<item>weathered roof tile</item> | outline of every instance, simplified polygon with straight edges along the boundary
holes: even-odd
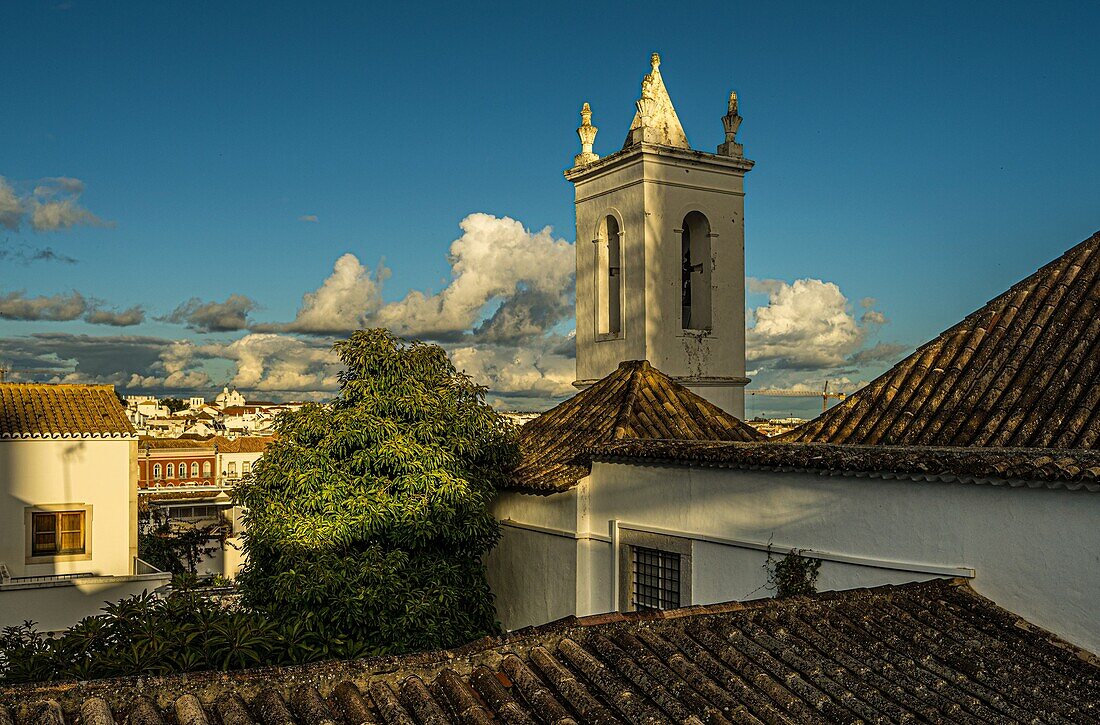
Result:
[[[675,438],[690,440],[755,441],[765,439],[756,430],[702,398],[644,361],[626,361],[617,370],[585,390],[526,424],[520,431],[521,462],[515,472],[512,488],[543,493],[568,490],[589,473],[589,465],[582,455],[586,449],[615,440],[641,440]]]
[[[1100,448],[1100,283],[1100,231],[1022,281],[922,347],[861,390],[812,421],[779,437],[784,441],[923,446],[971,446],[1013,448]]]
[[[936,580],[920,583],[827,593],[812,597],[690,607],[669,618],[659,613],[632,613],[610,621],[603,617],[566,620],[446,652],[231,673],[206,673],[0,689],[0,722],[7,706],[17,715],[14,722],[93,723],[111,722],[242,725],[256,721],[269,725],[348,723],[445,723],[780,722],[926,721],[935,722],[1096,722],[1100,717],[1100,670],[1094,658],[994,605],[959,580]]]

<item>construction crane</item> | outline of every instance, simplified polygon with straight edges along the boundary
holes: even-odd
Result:
[[[821,397],[823,405],[823,412],[827,409],[829,399],[835,399],[842,402],[847,396],[842,392],[829,392],[829,384],[826,380],[822,391],[800,390],[758,389],[746,389],[745,393],[749,395],[754,395],[785,397]]]

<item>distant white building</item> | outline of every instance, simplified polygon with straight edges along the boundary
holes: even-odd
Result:
[[[216,406],[223,409],[228,407],[239,406],[244,406],[246,402],[246,398],[236,390],[231,390],[227,387],[223,387],[223,391],[216,397],[215,402]]]
[[[32,620],[48,631],[66,627],[99,610],[105,601],[114,601],[147,590],[155,590],[168,582],[170,575],[158,572],[137,559],[137,518],[138,496],[137,437],[111,386],[58,385],[5,383],[0,384],[0,627]]]

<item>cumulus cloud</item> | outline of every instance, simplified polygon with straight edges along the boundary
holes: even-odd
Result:
[[[232,294],[223,302],[212,301],[203,303],[199,298],[193,298],[180,305],[161,320],[177,324],[185,324],[192,329],[202,332],[216,332],[237,331],[245,329],[249,326],[248,315],[255,307],[254,301],[244,295]]]
[[[548,399],[569,396],[577,391],[572,385],[575,375],[575,360],[563,351],[562,338],[550,336],[538,345],[513,346],[475,345],[457,347],[450,350],[450,356],[456,367],[503,398],[514,399],[527,403],[544,402]]]
[[[5,178],[0,175],[0,225],[15,232],[20,227],[25,211],[23,202],[16,194],[15,190]]]
[[[69,177],[53,177],[42,179],[36,184],[31,192],[20,195],[10,182],[0,176],[0,225],[16,232],[26,221],[35,231],[55,231],[67,229],[78,225],[113,226],[113,222],[103,220],[80,205],[79,199],[85,189],[82,180]]]
[[[118,327],[134,326],[143,322],[145,317],[144,309],[140,306],[134,306],[125,310],[117,311],[97,308],[89,311],[85,316],[85,321],[91,324],[100,324]]]
[[[378,322],[398,334],[440,340],[457,340],[473,329],[480,338],[491,341],[514,343],[546,332],[571,312],[574,295],[574,264],[573,247],[568,241],[554,238],[549,227],[532,234],[517,220],[478,213],[467,216],[460,224],[463,234],[450,246],[452,280],[438,295],[414,291],[401,300],[385,306],[377,315]]]
[[[554,237],[549,227],[533,233],[514,219],[479,213],[469,215],[460,222],[461,235],[449,245],[450,280],[439,293],[414,290],[395,302],[383,303],[382,288],[390,273],[382,263],[372,270],[350,252],[337,259],[331,275],[314,291],[305,294],[295,319],[289,323],[252,325],[254,334],[289,332],[320,336],[342,335],[365,327],[386,327],[399,336],[442,343],[449,350],[455,364],[499,395],[520,399],[556,397],[572,393],[574,341],[559,328],[572,321],[575,266],[572,243]],[[309,370],[284,372],[283,362],[275,373],[265,368],[264,380],[286,379],[284,383],[269,383],[278,387],[322,375],[319,356]],[[257,368],[257,360],[240,358],[239,369]],[[252,343],[255,350],[263,350],[268,343],[257,340]]]
[[[52,177],[39,180],[30,193],[19,194],[14,186],[4,178],[0,176],[0,225],[16,232],[24,223],[29,223],[34,230],[44,232],[68,229],[79,225],[102,226],[113,226],[113,223],[102,219],[80,205],[79,200],[84,191],[84,185],[81,180],[69,177]]]
[[[236,387],[249,390],[288,393],[316,391],[335,391],[338,386],[338,376],[341,366],[329,343],[285,335],[266,333],[251,333],[233,342],[220,345],[207,345],[203,347],[204,353],[233,361],[235,365],[235,373],[231,382]]]
[[[847,299],[836,284],[813,279],[801,279],[789,284],[773,280],[750,281],[750,289],[767,290],[768,304],[750,310],[750,325],[746,334],[747,360],[750,365],[765,363],[774,368],[813,369],[840,365],[863,344],[867,329],[852,315]]]
[[[319,219],[317,215],[313,214],[306,214],[298,217],[298,221],[310,223],[318,223]]]
[[[70,293],[47,296],[27,297],[24,291],[16,291],[0,296],[0,319],[27,321],[67,321],[77,319],[88,310],[88,301],[78,292],[74,291]]]
[[[5,365],[11,372],[11,379],[52,382],[113,384],[119,387],[152,392],[203,389],[210,386],[210,377],[200,368],[206,355],[188,341],[177,341],[154,337],[129,335],[97,336],[62,333],[37,333],[27,336],[0,339]]]
[[[749,292],[768,295],[767,304],[749,310],[746,335],[747,359],[754,388],[820,392],[828,381],[829,391],[851,393],[863,386],[884,366],[897,361],[908,348],[901,344],[880,342],[870,345],[870,340],[888,321],[883,313],[875,309],[876,299],[869,297],[860,298],[857,311],[835,283],[814,279],[801,279],[790,283],[780,280],[749,278]],[[749,412],[790,412],[792,406],[805,416],[820,410],[820,399],[753,399]]]
[[[161,319],[204,332],[248,330],[244,336],[230,342],[192,342],[130,336],[95,338],[67,335],[22,337],[17,347],[27,364],[49,371],[49,380],[111,382],[133,391],[203,390],[216,374],[220,381],[276,399],[330,395],[338,389],[339,362],[331,349],[331,338],[362,327],[387,326],[398,335],[443,343],[456,366],[490,388],[494,399],[510,407],[544,407],[550,399],[573,394],[575,342],[571,329],[574,295],[573,244],[554,237],[549,228],[531,232],[514,219],[474,213],[461,222],[461,234],[449,245],[450,279],[440,292],[414,291],[391,303],[384,303],[381,290],[390,273],[382,263],[372,270],[351,253],[341,256],[318,288],[304,295],[298,312],[290,323],[253,325],[254,300],[237,294],[223,301],[188,300]],[[116,312],[82,297],[29,298],[21,293],[1,299],[0,309],[38,319],[83,319],[90,323],[119,326],[141,324],[146,314],[140,306]],[[46,202],[60,194],[80,192],[77,184],[54,179],[38,195]]]
[[[267,331],[281,329],[288,331],[315,334],[339,334],[370,326],[372,317],[382,303],[381,293],[383,281],[388,277],[388,271],[381,263],[375,272],[361,264],[354,254],[346,253],[335,262],[333,272],[316,291],[307,293],[303,297],[302,304],[294,320],[286,325],[256,326],[257,330]]]

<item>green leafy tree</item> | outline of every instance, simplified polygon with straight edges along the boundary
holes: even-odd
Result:
[[[186,402],[179,398],[168,397],[161,400],[161,404],[168,409],[170,413],[174,414],[189,407]]]
[[[500,536],[488,506],[495,491],[506,479],[518,456],[513,426],[484,402],[484,390],[454,368],[442,347],[418,342],[406,343],[381,329],[359,331],[334,346],[346,370],[340,375],[340,395],[329,405],[312,404],[278,419],[278,435],[253,470],[253,476],[234,491],[245,510],[244,548],[249,559],[238,578],[244,602],[278,620],[298,622],[326,640],[345,639],[376,651],[397,652],[456,645],[496,629],[495,613],[481,560]]]

